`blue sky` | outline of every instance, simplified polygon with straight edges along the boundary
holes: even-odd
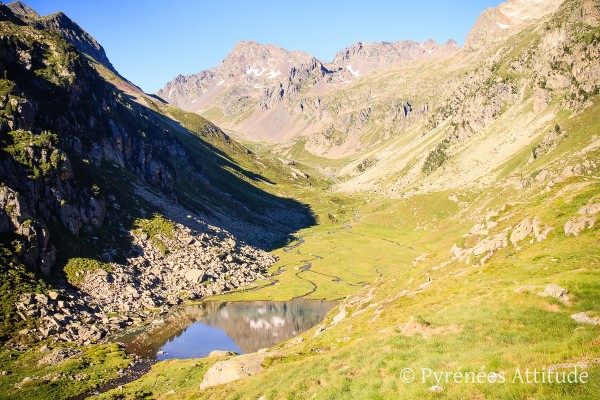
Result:
[[[294,2],[254,0],[246,1],[154,0],[23,0],[42,15],[63,11],[102,44],[115,68],[124,76],[148,92],[154,92],[178,74],[192,74],[217,65],[239,40],[253,40],[263,43],[271,43],[288,49],[305,51],[324,61],[331,61],[335,53],[357,41],[393,41],[407,39],[422,41],[431,38],[442,43],[451,37],[461,44],[481,11],[499,4],[501,0],[431,0],[409,1],[401,0],[339,1],[307,0]]]

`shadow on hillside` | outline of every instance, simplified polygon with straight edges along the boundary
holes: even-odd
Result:
[[[315,217],[306,204],[270,193],[252,184],[258,182],[277,186],[274,182],[239,165],[230,154],[243,155],[244,148],[215,128],[204,137],[186,129],[178,122],[134,101],[128,95],[106,80],[86,62],[79,63],[75,57],[70,65],[76,77],[74,83],[56,78],[54,69],[47,66],[45,60],[48,45],[42,43],[32,50],[31,68],[25,68],[14,54],[18,46],[8,44],[5,53],[0,56],[6,79],[17,83],[15,94],[31,103],[32,113],[15,116],[20,122],[13,129],[22,128],[39,134],[46,129],[60,136],[58,145],[69,157],[74,175],[67,184],[49,176],[35,180],[28,177],[31,167],[17,161],[13,156],[14,172],[0,179],[36,206],[33,217],[43,219],[51,230],[51,242],[58,248],[58,266],[64,266],[68,259],[78,257],[123,262],[135,251],[129,232],[136,228],[136,218],[149,218],[158,211],[195,232],[207,231],[204,222],[230,232],[240,241],[269,251],[287,243],[295,232],[316,223]],[[76,236],[63,226],[61,211],[62,202],[88,213],[93,197],[106,200],[106,216],[98,229],[87,222]],[[60,204],[51,198],[44,200],[41,193],[56,193],[61,199]],[[68,46],[58,49],[67,54],[73,50]],[[59,283],[64,272],[56,269]],[[20,47],[28,48],[28,43],[17,41]],[[157,180],[156,165],[162,166]]]
[[[309,206],[293,199],[277,196],[258,187],[249,182],[270,184],[275,187],[276,183],[260,174],[248,170],[239,165],[226,151],[242,153],[246,151],[244,147],[231,139],[219,129],[208,134],[215,145],[201,134],[196,134],[185,127],[179,122],[138,103],[129,98],[141,114],[146,115],[160,127],[165,138],[175,141],[185,149],[188,157],[183,164],[182,159],[162,159],[176,173],[175,182],[172,193],[163,193],[174,198],[178,205],[193,212],[204,214],[210,223],[228,231],[244,242],[268,251],[282,246],[290,241],[294,233],[301,229],[314,225],[317,221]],[[177,219],[175,214],[173,218],[184,225],[190,221],[188,217]],[[121,91],[122,96],[130,97]]]

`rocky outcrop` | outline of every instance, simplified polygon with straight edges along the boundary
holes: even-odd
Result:
[[[164,309],[182,302],[218,294],[247,285],[253,281],[264,276],[267,268],[275,262],[275,257],[269,254],[238,242],[228,233],[216,227],[206,226],[204,231],[196,231],[177,223],[172,239],[161,235],[161,247],[168,250],[164,254],[148,236],[140,232],[136,233],[133,238],[134,246],[138,248],[140,253],[137,257],[130,258],[126,265],[113,264],[109,272],[100,269],[85,273],[78,287],[92,298],[105,313],[117,313],[143,319],[150,316],[153,309]]]
[[[510,240],[513,245],[517,245],[521,241],[531,234],[533,233],[533,225],[531,219],[524,219],[514,227],[512,231],[510,236]],[[537,225],[539,225],[541,222],[538,217],[537,221],[538,221]],[[539,227],[538,230],[539,232]]]
[[[514,246],[518,248],[524,240],[530,237],[529,243],[531,244],[545,240],[547,236],[554,228],[550,226],[545,225],[540,218],[536,216],[532,219],[526,218],[517,223],[513,226],[511,225],[505,228],[500,232],[490,236],[490,232],[498,226],[498,222],[494,220],[500,214],[496,211],[490,211],[485,218],[485,222],[476,224],[471,228],[470,232],[464,235],[465,237],[474,236],[478,239],[476,244],[472,247],[462,248],[454,244],[450,251],[452,258],[457,260],[464,261],[468,264],[471,262],[473,257],[479,258],[479,263],[483,265],[491,257],[499,250],[509,246],[509,242]]]
[[[22,2],[20,1],[16,1],[10,3],[6,5],[15,15],[27,20],[31,20],[35,21],[41,17],[37,12]]]
[[[599,325],[600,325],[600,317],[592,317],[588,316],[589,312],[582,312],[571,315],[571,318],[577,322],[586,324]]]
[[[597,219],[597,215],[600,211],[600,203],[594,203],[581,207],[578,211],[579,215],[571,217],[564,226],[564,232],[566,236],[572,235],[577,236],[584,230],[593,228],[595,224]]]
[[[538,296],[545,297],[552,297],[560,300],[564,302],[569,302],[568,290],[557,285],[552,283],[546,286],[543,292],[538,293]]]
[[[261,364],[267,356],[272,355],[267,353],[253,353],[234,357],[227,360],[219,361],[209,368],[205,374],[199,388],[204,389],[210,387],[238,380],[242,378],[254,375],[260,373],[263,369]]]

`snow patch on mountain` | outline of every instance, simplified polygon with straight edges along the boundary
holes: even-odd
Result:
[[[347,65],[346,67],[349,72],[353,75],[357,77],[361,76],[360,75],[360,73],[358,69],[355,71],[352,69],[352,65]]]

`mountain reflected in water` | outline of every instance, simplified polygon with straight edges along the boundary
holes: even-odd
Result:
[[[228,303],[208,302],[197,305],[181,308],[165,320],[163,324],[121,336],[118,341],[123,342],[128,352],[151,358],[155,357],[159,360],[174,358],[193,358],[207,356],[212,350],[227,350],[243,353],[253,352],[263,348],[270,347],[289,338],[293,337],[318,324],[338,302],[297,299],[286,302],[236,302]]]

